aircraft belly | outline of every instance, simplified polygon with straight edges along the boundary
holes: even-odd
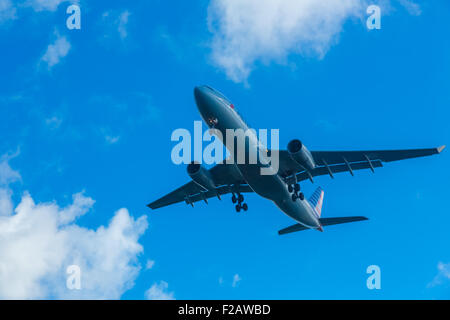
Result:
[[[285,184],[278,175],[261,175],[261,167],[258,165],[237,165],[239,170],[246,181],[253,190],[254,192],[263,197],[275,201],[281,199],[284,195]]]
[[[261,167],[257,165],[236,165],[244,178],[253,190],[254,192],[263,197],[273,201],[285,214],[305,226],[311,228],[315,228],[319,227],[319,222],[312,209],[308,204],[307,200],[299,200],[293,201],[285,183],[279,175],[261,175],[260,172]]]
[[[309,228],[316,228],[320,226],[319,222],[317,218],[314,213],[308,205],[306,200],[301,201],[301,200],[292,201],[292,199],[288,198],[276,203],[277,206],[287,215],[301,224]]]

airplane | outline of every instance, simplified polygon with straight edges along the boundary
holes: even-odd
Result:
[[[187,204],[193,206],[195,202],[202,201],[208,204],[208,199],[215,197],[221,199],[221,195],[229,194],[237,212],[248,210],[248,206],[244,201],[243,193],[255,193],[274,202],[277,207],[288,216],[293,219],[296,223],[277,232],[281,235],[304,230],[313,229],[323,232],[323,227],[338,224],[367,220],[367,218],[362,216],[325,218],[320,217],[324,196],[324,192],[319,186],[308,201],[300,190],[300,182],[310,179],[312,183],[314,177],[324,175],[334,178],[334,174],[342,172],[348,172],[353,176],[355,170],[370,169],[373,173],[375,168],[382,167],[382,163],[412,158],[428,156],[441,153],[445,147],[420,149],[353,151],[309,151],[300,140],[294,139],[288,143],[287,150],[278,150],[279,168],[275,174],[261,175],[260,168],[267,165],[260,162],[255,164],[245,163],[220,163],[208,170],[196,162],[191,162],[186,168],[191,181],[148,205],[152,210],[184,201]],[[198,110],[202,118],[209,128],[219,130],[222,134],[222,143],[226,144],[225,138],[227,129],[242,129],[247,132],[248,127],[236,110],[235,106],[220,92],[208,86],[199,86],[194,88],[194,95]],[[261,145],[261,141],[257,141],[256,135],[250,135],[246,144],[245,155],[250,153],[250,149]],[[273,151],[267,149],[268,155]]]

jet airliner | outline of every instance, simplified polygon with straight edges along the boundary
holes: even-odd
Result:
[[[274,174],[261,174],[261,166],[268,166],[259,162],[255,164],[245,163],[220,163],[208,170],[198,163],[192,162],[186,168],[191,181],[163,197],[149,204],[148,208],[155,209],[184,201],[193,206],[195,202],[202,201],[208,203],[208,199],[215,197],[221,199],[222,195],[229,194],[237,212],[248,210],[248,206],[244,201],[243,194],[253,192],[275,203],[280,210],[293,219],[297,223],[278,232],[280,235],[303,230],[314,229],[323,232],[323,226],[366,220],[363,216],[322,218],[321,211],[325,192],[319,187],[307,201],[301,191],[299,182],[310,179],[313,183],[314,176],[329,175],[332,179],[336,173],[347,172],[353,175],[355,170],[368,169],[374,171],[375,168],[382,167],[382,163],[437,154],[441,153],[445,146],[436,148],[420,149],[352,151],[309,151],[300,140],[294,139],[288,143],[287,150],[278,150],[279,168]],[[247,132],[248,127],[236,110],[235,106],[221,93],[207,85],[194,88],[194,96],[200,115],[209,128],[218,130],[222,133],[219,137],[225,145],[226,129],[242,129]],[[246,157],[251,152],[250,148],[256,148],[262,144],[255,135],[250,134],[245,149]],[[268,155],[273,152],[268,150]]]

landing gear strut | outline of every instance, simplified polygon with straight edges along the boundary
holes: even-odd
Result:
[[[236,212],[240,212],[242,208],[242,210],[247,211],[248,209],[248,205],[245,203],[243,203],[244,199],[243,195],[239,193],[237,194],[237,198],[235,194],[233,194],[232,199],[233,204],[235,204],[237,201],[236,207],[235,205]]]
[[[304,195],[301,191],[300,193],[300,184],[298,183],[296,183],[292,185],[288,185],[288,190],[291,194],[292,192],[292,201],[294,201],[294,202],[298,199],[300,199],[302,202],[304,199]]]

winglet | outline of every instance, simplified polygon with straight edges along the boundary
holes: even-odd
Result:
[[[444,150],[446,146],[444,145],[441,146],[437,148],[438,153],[440,153]]]

